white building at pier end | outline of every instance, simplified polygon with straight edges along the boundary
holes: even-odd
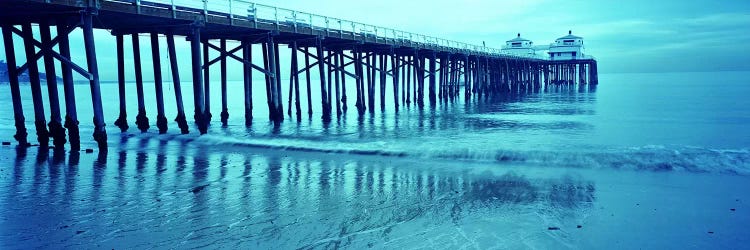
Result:
[[[585,59],[583,38],[578,36],[572,35],[572,31],[569,31],[568,35],[558,38],[555,42],[550,45],[548,52],[551,60],[555,61],[564,60],[570,60]]]
[[[530,40],[522,38],[518,32],[517,37],[513,39],[506,41],[506,45],[502,47],[502,51],[507,53],[514,54],[522,55],[535,54],[535,51],[533,47],[533,42]]]

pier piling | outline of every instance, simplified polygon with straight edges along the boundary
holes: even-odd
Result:
[[[203,78],[201,46],[201,24],[194,24],[190,36],[192,71],[193,84],[194,102],[194,106],[195,110],[194,115],[194,119],[200,133],[201,134],[207,134],[207,122],[204,113],[206,112],[205,105]]]
[[[44,61],[49,103],[50,111],[50,120],[48,124],[50,136],[53,138],[53,143],[56,149],[63,149],[64,145],[66,142],[65,130],[62,125],[62,121],[59,101],[57,81],[54,59],[49,53],[44,53]],[[39,24],[42,45],[43,44],[51,44],[51,37],[50,26],[47,20]]]
[[[100,151],[107,151],[107,136],[105,126],[102,101],[97,58],[95,47],[95,43],[92,20],[95,10],[89,9],[83,13],[83,32],[88,69],[90,74],[90,86],[94,115],[94,131],[93,136],[98,145]]]
[[[174,36],[185,36],[190,43],[193,89],[194,120],[201,135],[206,133],[211,119],[211,65],[219,61],[221,97],[221,124],[228,125],[229,90],[227,56],[243,63],[243,81],[245,124],[250,127],[253,117],[253,70],[264,73],[270,121],[277,125],[285,119],[283,92],[287,91],[287,114],[291,117],[294,109],[298,123],[301,119],[300,74],[305,73],[308,117],[313,117],[313,99],[320,98],[321,119],[326,123],[330,122],[335,103],[336,118],[347,114],[347,78],[354,83],[356,92],[355,105],[360,116],[367,112],[375,115],[377,99],[381,114],[387,112],[387,101],[393,101],[393,111],[398,112],[402,105],[423,109],[427,98],[432,109],[439,105],[451,105],[463,93],[467,104],[473,96],[477,100],[504,94],[513,95],[559,89],[572,89],[577,83],[579,91],[594,90],[598,80],[596,59],[588,57],[559,60],[507,54],[483,47],[462,46],[456,42],[390,36],[392,31],[368,33],[369,26],[352,25],[352,31],[342,27],[315,27],[311,19],[305,24],[292,11],[293,21],[266,23],[254,15],[247,21],[240,15],[228,14],[204,4],[202,8],[183,5],[167,8],[149,0],[141,0],[134,11],[129,11],[132,6],[121,1],[52,1],[4,0],[0,4],[3,8],[20,13],[0,18],[9,79],[16,131],[15,138],[21,146],[28,146],[22,94],[30,94],[33,104],[35,130],[40,146],[47,147],[52,137],[55,149],[62,149],[66,141],[66,128],[71,150],[81,149],[72,72],[76,71],[89,81],[93,110],[94,138],[101,150],[106,150],[107,141],[93,28],[112,30],[116,43],[116,53],[119,112],[115,124],[123,133],[129,129],[127,118],[128,90],[125,71],[125,37],[131,35],[138,113],[134,121],[141,133],[150,129],[144,92],[139,33],[149,34],[153,64],[156,107],[156,125],[160,134],[167,133],[168,122],[165,116],[163,80],[159,36],[166,36],[170,71],[174,87],[177,110],[176,121],[183,135],[189,132],[184,109]],[[78,27],[82,27],[87,69],[72,62],[69,34]],[[291,50],[289,89],[284,90],[282,85],[280,47],[287,45]],[[60,62],[66,114],[62,118],[55,60]],[[22,39],[26,62],[19,67],[15,52],[14,34]],[[262,44],[263,68],[252,63],[252,46]],[[321,92],[313,94],[311,71],[317,66]],[[30,92],[22,93],[20,80],[26,81],[24,72],[28,72]],[[241,44],[228,52],[227,42],[237,41]],[[35,39],[32,24],[39,24],[39,40]],[[54,18],[39,14],[37,9],[55,13]],[[391,79],[393,99],[388,96],[387,83]],[[210,47],[220,53],[217,58],[211,60]],[[47,82],[47,98],[43,97],[42,83]],[[300,68],[300,53],[304,54],[304,68]],[[45,68],[40,69],[37,62],[42,58]],[[197,20],[188,26],[184,20]],[[41,71],[46,72],[46,80],[41,78]],[[45,113],[47,99],[50,115]],[[234,54],[242,49],[242,58]],[[52,25],[56,25],[56,32],[51,31]]]
[[[132,34],[132,39],[134,62],[135,71],[136,89],[138,101],[138,113],[136,117],[136,124],[141,132],[146,132],[150,126],[148,118],[146,114],[145,102],[144,98],[143,80],[141,60],[140,49],[139,34],[137,33]]]
[[[174,121],[177,122],[179,128],[182,134],[188,134],[189,130],[184,109],[184,105],[181,88],[181,84],[179,71],[177,62],[175,45],[174,38],[174,34],[168,33],[166,37],[167,41],[167,45],[168,53],[170,61],[170,67],[172,75],[173,84],[175,95],[176,105],[177,111],[177,115]]]
[[[160,134],[166,133],[168,128],[167,121],[165,114],[164,104],[163,87],[163,82],[161,68],[161,58],[158,39],[159,33],[151,32],[150,37],[151,47],[153,64],[154,76],[155,92],[157,104],[157,127]]]
[[[203,82],[204,100],[204,104],[203,121],[205,124],[205,126],[208,126],[212,118],[211,108],[210,81],[210,56],[209,51],[210,53],[209,45],[210,41],[207,37],[203,42],[202,50],[203,62]]]
[[[220,114],[222,124],[226,125],[228,121],[229,115],[227,105],[227,60],[226,56],[222,56],[220,62],[220,76],[221,84],[220,82],[221,87],[222,105],[222,111]],[[225,52],[227,49],[227,43],[226,39],[221,39],[220,42],[221,53]]]
[[[34,56],[36,52],[33,42],[33,35],[30,22],[22,25],[22,29],[25,52],[27,60],[27,71],[32,94],[36,133],[37,133],[37,137],[40,147],[48,147],[49,139],[49,133],[46,127],[47,126],[46,122],[43,102],[41,90],[41,86],[38,67]]]
[[[117,53],[118,75],[118,85],[119,107],[119,115],[117,119],[114,124],[120,128],[121,132],[125,132],[129,129],[129,125],[127,123],[127,113],[125,79],[125,69],[124,46],[124,36],[120,32],[115,34],[116,39]]]
[[[61,71],[63,82],[66,110],[66,114],[64,123],[64,127],[68,130],[68,138],[71,151],[80,151],[80,141],[79,124],[76,105],[74,84],[72,70],[71,66],[66,63],[61,63]],[[58,20],[57,27],[57,35],[60,41],[59,46],[60,53],[63,58],[71,59],[68,33],[64,30],[68,29],[67,25],[63,25],[67,21],[62,18]]]
[[[252,100],[252,73],[253,69],[248,65],[243,65],[243,79],[244,97],[245,119],[245,126],[251,126],[253,117],[252,112],[253,107]],[[252,62],[252,45],[250,39],[246,38],[242,42],[243,50],[243,60],[247,62]]]
[[[29,145],[27,138],[27,130],[25,126],[25,120],[20,92],[16,58],[15,57],[15,49],[12,31],[13,25],[2,24],[2,29],[8,74],[12,102],[14,113],[14,119],[16,131],[14,137],[21,147],[25,147]]]

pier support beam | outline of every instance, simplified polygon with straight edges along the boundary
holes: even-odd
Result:
[[[405,102],[407,106],[410,106],[411,102],[411,98],[412,94],[411,90],[412,69],[416,61],[415,58],[409,57],[409,61],[411,61],[411,64],[407,64],[406,67],[406,72],[404,76],[405,76],[406,84],[405,98]]]
[[[380,104],[381,112],[385,112],[385,105],[386,99],[385,101],[386,93],[386,82],[387,76],[386,72],[387,66],[387,56],[384,54],[380,54],[379,57],[379,63],[380,71],[379,69],[380,83]]]
[[[401,70],[400,64],[401,58],[397,54],[391,53],[391,66],[393,74],[393,92],[394,100],[393,98],[395,112],[399,112],[399,105],[400,97],[399,99],[400,75],[400,68]]]
[[[176,52],[174,38],[173,34],[167,34],[167,42],[168,52],[170,60],[170,66],[172,74],[173,86],[174,86],[175,96],[177,111],[177,115],[175,121],[180,129],[182,134],[188,134],[189,130],[184,109],[184,105],[181,88],[181,84],[177,60],[176,56]]]
[[[209,61],[210,63],[209,47],[209,43],[210,43],[209,39],[205,39],[203,45],[203,64],[205,65],[203,74],[204,101],[205,108],[204,110],[203,117],[205,125],[208,126],[212,118],[210,96],[210,68]]]
[[[308,111],[308,115],[311,119],[313,113],[311,93],[311,78],[310,67],[311,69],[310,61],[310,57],[309,50],[306,46],[303,49],[305,56],[304,62],[305,61],[305,69],[306,84]]]
[[[64,126],[68,131],[68,137],[71,151],[80,151],[80,135],[79,131],[75,95],[72,67],[65,63],[61,63],[61,70],[65,97],[66,113]],[[59,19],[57,26],[57,33],[60,40],[59,46],[60,54],[65,58],[70,58],[70,50],[68,34],[66,33],[67,25],[63,25],[66,21],[63,19]]]
[[[227,58],[223,56],[220,62],[220,77],[221,83],[222,105],[222,111],[220,115],[222,124],[226,125],[229,117],[227,105]],[[220,39],[220,47],[222,52],[226,51],[226,39]]]
[[[328,99],[328,92],[325,72],[326,74],[325,60],[324,49],[322,44],[322,40],[319,38],[316,42],[316,47],[318,62],[319,72],[320,76],[322,108],[323,112],[322,119],[325,121],[330,121],[331,117],[330,103],[330,99]]]
[[[119,105],[119,115],[117,119],[114,124],[120,128],[121,132],[125,132],[129,129],[129,125],[127,123],[127,113],[125,81],[125,69],[124,46],[124,38],[123,34],[117,33],[115,35],[116,39],[117,53],[118,75],[118,83]]]
[[[17,64],[15,56],[15,50],[11,28],[14,28],[10,25],[2,24],[2,32],[7,65],[11,97],[14,113],[14,117],[16,132],[14,137],[21,147],[25,147],[29,145],[27,138],[27,130],[25,126],[25,120],[21,98],[17,70]]]
[[[159,129],[159,133],[162,134],[166,133],[168,128],[167,124],[167,120],[165,114],[164,106],[163,89],[163,82],[161,68],[160,52],[158,38],[158,33],[152,32],[150,36],[151,47],[153,64],[154,76],[155,91],[157,104],[157,128]]]
[[[364,78],[362,70],[361,52],[356,48],[353,54],[354,58],[355,74],[358,77],[355,79],[356,97],[355,105],[358,111],[359,115],[361,115],[365,113],[364,106],[363,93],[364,91],[362,86]]]
[[[146,114],[145,102],[144,100],[143,79],[141,62],[140,49],[139,34],[135,32],[132,36],[132,40],[134,61],[135,70],[136,88],[137,96],[138,100],[138,113],[136,117],[136,124],[141,132],[146,132],[150,126],[148,118]]]
[[[433,51],[430,56],[429,71],[429,97],[430,105],[435,105],[436,103],[436,70],[436,52]]]
[[[334,80],[335,78],[335,97],[334,101],[336,102],[336,109],[337,117],[340,117],[342,113],[341,108],[341,104],[340,100],[341,96],[341,89],[340,83],[342,77],[345,77],[344,69],[339,69],[343,64],[343,60],[339,60],[339,55],[335,53],[343,53],[343,51],[335,52],[331,60],[333,61],[333,66],[335,69],[334,73],[335,75]]]
[[[62,125],[62,120],[59,102],[57,80],[54,59],[49,53],[44,53],[44,61],[48,92],[49,105],[50,109],[50,120],[48,124],[50,135],[53,139],[53,143],[56,149],[63,149],[64,145],[66,141],[65,130]],[[51,41],[50,25],[46,22],[42,22],[39,27],[41,38],[43,44],[49,44]]]
[[[295,105],[296,115],[297,121],[301,121],[302,113],[301,109],[300,96],[299,86],[298,59],[298,49],[297,42],[293,42],[292,45],[292,68],[291,68],[293,84],[295,101]],[[290,93],[290,101],[292,95]],[[291,103],[290,106],[291,109]]]
[[[93,15],[92,10],[87,10],[83,15],[83,32],[87,58],[87,62],[89,73],[91,74],[90,85],[94,115],[94,126],[95,126],[93,135],[94,139],[98,144],[100,151],[107,151],[107,134],[106,134],[101,95],[97,58],[95,47],[95,42],[93,32],[92,17]]]
[[[201,24],[194,24],[192,31],[190,35],[191,51],[192,73],[194,100],[194,118],[200,134],[207,134],[207,122],[204,117],[205,110],[205,103],[203,81],[202,59],[201,48]]]
[[[248,65],[243,65],[243,79],[244,97],[245,119],[245,126],[251,126],[253,117],[252,112],[253,107],[252,100],[252,67]],[[242,41],[243,49],[243,60],[248,62],[252,62],[252,45],[249,39],[245,39]]]
[[[35,126],[39,144],[43,148],[48,147],[49,139],[49,134],[46,127],[45,115],[41,89],[41,85],[37,63],[34,58],[34,54],[36,53],[32,38],[33,40],[33,35],[30,22],[22,25],[22,32],[24,35],[24,44],[27,61],[29,81],[32,93],[33,104],[35,116]]]
[[[336,100],[341,102],[341,109],[344,114],[347,110],[347,100],[346,87],[345,60],[344,51],[342,50],[339,55],[339,65],[336,65],[341,67],[341,93],[342,95],[340,100]]]
[[[274,122],[278,124],[284,120],[283,103],[283,95],[281,78],[280,55],[280,51],[278,42],[273,42],[273,37],[271,39],[273,46],[273,55],[275,65],[275,90],[276,96],[275,94],[276,101],[275,99],[276,107],[276,115]],[[273,66],[274,64],[270,64]]]
[[[375,73],[372,69],[376,59],[374,55],[371,56],[365,55],[366,72],[367,78],[367,108],[369,108],[370,113],[374,113],[374,107],[375,103],[374,96],[374,81]]]

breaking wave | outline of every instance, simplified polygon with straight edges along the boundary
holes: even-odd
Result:
[[[396,145],[380,142],[351,142],[304,140],[285,138],[236,138],[210,135],[196,138],[192,141],[200,146],[208,146],[219,149],[236,150],[247,148],[309,153],[338,154],[408,158],[477,162],[485,162],[515,164],[529,164],[548,167],[597,168],[605,168],[644,171],[682,171],[698,173],[718,173],[744,175],[750,175],[750,149],[729,150],[692,147],[674,147],[654,145],[650,146],[622,148],[603,148],[598,151],[563,151],[490,149],[444,147],[439,149],[429,149],[404,143]]]

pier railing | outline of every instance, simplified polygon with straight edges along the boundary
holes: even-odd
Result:
[[[210,16],[226,17],[233,21],[235,20],[274,25],[277,29],[284,28],[290,28],[296,33],[316,35],[321,33],[329,37],[353,37],[358,40],[369,41],[390,45],[406,45],[417,48],[440,48],[446,50],[464,51],[478,54],[516,58],[547,60],[548,58],[538,55],[522,55],[505,52],[500,49],[466,43],[394,29],[305,12],[265,5],[243,0],[109,0],[102,0],[108,2],[117,2],[169,9],[175,12],[195,12]]]

